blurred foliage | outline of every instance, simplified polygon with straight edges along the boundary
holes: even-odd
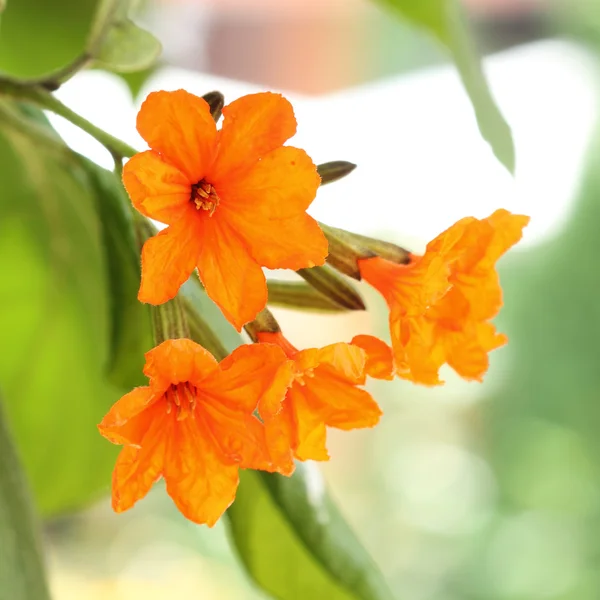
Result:
[[[3,184],[0,196],[0,280],[0,323],[5,348],[0,361],[0,386],[4,391],[7,411],[33,488],[38,508],[46,515],[81,506],[108,487],[116,449],[91,432],[119,393],[105,379],[110,347],[110,304],[106,249],[93,186],[74,155],[46,149],[20,133],[4,128],[0,137],[0,161],[3,166]]]
[[[6,424],[2,403],[0,401],[0,538],[2,542],[0,546],[0,597],[12,600],[49,600],[49,594],[45,577],[36,519],[31,503],[24,475],[10,433]]]
[[[2,17],[0,41],[0,70],[16,76],[25,77],[40,76],[63,66],[77,57],[83,50],[96,8],[97,0],[55,0],[44,2],[37,0],[17,0],[8,2]]]
[[[464,85],[473,105],[481,134],[490,145],[498,160],[512,173],[515,168],[515,150],[510,128],[498,108],[490,92],[472,39],[462,10],[457,0],[376,0],[381,4],[425,30],[430,34],[449,51],[457,67]]]
[[[330,600],[389,600],[392,596],[376,565],[362,547],[326,493],[322,476],[315,465],[298,463],[293,477],[287,478],[271,474],[246,471],[241,474],[241,485],[234,503],[228,512],[231,532],[241,558],[255,581],[276,598],[291,600],[298,598],[326,598]]]
[[[600,473],[600,440],[598,436],[600,375],[597,341],[600,337],[600,307],[595,294],[600,288],[600,271],[597,265],[599,242],[597,231],[600,220],[600,139],[598,135],[590,152],[584,181],[573,213],[569,215],[560,232],[540,246],[513,255],[501,271],[505,303],[499,324],[510,336],[510,363],[504,367],[502,382],[483,405],[486,452],[498,482],[500,493],[499,519],[491,529],[488,543],[496,544],[507,536],[507,544],[496,557],[498,570],[507,574],[498,592],[521,598],[553,597],[563,600],[591,600],[600,597],[600,579],[597,575],[597,558],[600,547],[595,539],[595,532],[600,521],[600,494],[597,489]],[[490,597],[483,589],[469,597],[481,599]]]

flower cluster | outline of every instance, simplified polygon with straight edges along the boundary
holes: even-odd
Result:
[[[363,237],[347,233],[357,244],[340,244],[306,213],[321,182],[316,166],[303,150],[283,145],[297,130],[292,105],[279,94],[265,93],[244,96],[223,109],[224,121],[219,131],[206,101],[185,91],[150,93],[139,113],[136,127],[151,149],[134,156],[124,167],[123,181],[135,209],[167,227],[142,244],[139,300],[157,306],[176,297],[181,286],[196,269],[207,294],[236,329],[246,328],[254,343],[243,345],[219,362],[205,348],[187,338],[166,339],[146,354],[145,373],[150,385],[135,389],[118,400],[98,428],[109,441],[123,446],[113,473],[113,506],[116,511],[128,510],[162,476],[168,493],[186,518],[212,526],[235,499],[239,468],[266,470],[288,476],[294,472],[294,460],[327,460],[326,427],[347,430],[375,426],[383,413],[364,386],[367,377],[386,379],[398,377],[426,385],[440,385],[439,370],[446,363],[466,380],[481,380],[488,368],[488,353],[507,342],[490,321],[503,304],[495,263],[520,238],[529,218],[499,210],[486,219],[464,218],[429,243],[423,257],[403,251],[390,255]],[[389,306],[391,345],[370,335],[357,335],[351,342],[300,350],[291,345],[267,311],[268,291],[262,268],[301,270],[324,265],[350,265],[350,275],[377,288]]]

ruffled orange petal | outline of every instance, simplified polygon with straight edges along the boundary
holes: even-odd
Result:
[[[293,417],[294,433],[295,442],[294,451],[295,456],[301,460],[307,460],[326,461],[330,458],[326,448],[326,427],[318,412],[313,409],[307,398],[306,386],[295,384],[288,393],[288,399]]]
[[[217,133],[215,124],[206,101],[183,90],[177,90],[172,92],[162,91],[150,93],[142,105],[137,118],[137,130],[152,149],[159,153],[184,174],[190,184],[196,183],[203,179],[212,166],[215,157]]]
[[[186,213],[190,203],[191,185],[185,174],[181,172],[178,168],[167,162],[157,153],[153,151],[146,151],[136,155],[127,162],[123,170],[123,182],[135,208],[145,216],[167,224],[173,224]]]
[[[200,221],[195,219],[190,219],[184,216],[176,222],[146,241],[142,249],[141,261],[142,265],[141,282],[138,298],[141,302],[159,305],[173,298],[177,293],[182,284],[187,280],[194,269],[204,243],[201,236]],[[193,213],[192,217],[198,216]]]
[[[154,412],[147,409],[162,397],[155,394],[150,387],[138,387],[122,397],[114,404],[98,426],[100,433],[114,444],[128,444],[139,445],[149,425],[149,420],[154,416]]]
[[[143,373],[149,378],[152,389],[162,393],[172,384],[176,385],[183,382],[190,382],[197,387],[201,386],[205,378],[209,378],[211,374],[217,370],[218,364],[215,358],[203,347],[189,339],[184,338],[180,339],[170,339],[166,340],[145,354],[146,362]]]
[[[272,344],[242,345],[220,362],[219,367],[202,384],[202,393],[206,394],[233,409],[251,414],[260,406],[260,415],[267,416],[279,411],[287,390],[293,379],[293,363],[289,361],[280,347]]]
[[[147,494],[153,484],[160,476],[163,469],[167,440],[171,432],[172,421],[154,417],[142,440],[139,448],[131,446],[125,446],[117,459],[113,473],[112,492],[112,507],[117,512],[122,512],[132,507],[136,502]]]
[[[296,132],[296,121],[291,104],[280,95],[269,92],[247,95],[234,101],[223,109],[224,121],[219,136],[219,152],[210,174],[210,181],[217,187],[225,179],[250,167],[260,158],[279,147]]]
[[[441,254],[432,253],[428,252],[425,256],[416,259],[408,265],[394,263],[378,256],[371,258],[358,260],[361,277],[379,291],[385,299],[390,309],[395,308],[406,315],[414,316],[423,314],[427,308],[447,292],[449,285],[449,269]]]
[[[316,359],[316,366],[318,366],[334,371],[336,375],[353,384],[363,384],[365,381],[365,375],[366,355],[364,351],[355,345],[344,343],[335,343],[317,350]],[[302,362],[302,354],[306,351],[301,351],[298,356],[298,362]]]
[[[246,245],[255,261],[264,266],[271,269],[284,268],[295,270],[323,265],[328,253],[328,243],[317,222],[307,214],[302,214],[288,219],[270,220],[248,210],[239,212],[223,207],[223,212],[227,214],[227,219]]]
[[[165,458],[164,475],[167,492],[185,517],[199,524],[214,525],[234,499],[239,480],[238,466],[224,463],[216,446],[210,440],[210,434],[198,419],[188,418],[178,422],[176,434],[170,438]]]
[[[378,338],[368,335],[357,335],[351,341],[352,345],[357,346],[365,351],[366,355],[365,371],[369,377],[386,380],[393,380],[395,375],[395,371],[392,350],[390,346]]]
[[[217,183],[219,195],[223,205],[234,211],[241,211],[254,213],[261,219],[273,220],[290,218],[306,211],[316,196],[320,181],[315,165],[305,151],[292,147],[279,147],[267,154],[249,170],[237,177],[225,178]]]
[[[198,268],[201,279],[209,296],[220,308],[225,316],[239,331],[243,325],[252,320],[265,307],[267,299],[266,280],[261,268],[250,255],[247,248],[236,232],[222,216],[223,211],[217,210],[211,218],[205,220],[205,225],[203,229],[202,250],[198,259]]]
[[[359,388],[330,370],[326,370],[322,367],[315,370],[314,377],[307,379],[302,392],[313,414],[317,415],[326,425],[345,430],[359,428],[372,427],[377,424],[382,414],[381,410],[368,392]]]
[[[434,323],[422,316],[414,317],[407,317],[399,310],[390,310],[390,330],[394,360],[397,375],[402,378],[426,385],[438,385],[442,383],[438,375],[439,369],[444,362],[444,354],[440,346],[436,345]]]
[[[272,454],[266,438],[264,425],[256,417],[234,409],[211,398],[206,398],[202,403],[200,412],[205,415],[206,428],[211,432],[213,441],[220,451],[222,460],[229,464],[237,464],[243,468],[258,469],[290,475],[295,470],[288,451],[282,455]]]
[[[489,366],[489,352],[506,344],[508,340],[505,335],[497,333],[495,328],[491,323],[471,322],[464,330],[457,332],[445,331],[440,336],[445,347],[446,361],[460,376],[469,381],[482,381]]]

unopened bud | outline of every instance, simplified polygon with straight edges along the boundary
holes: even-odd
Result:
[[[312,286],[305,282],[287,281],[277,281],[269,280],[267,283],[269,292],[268,301],[269,305],[273,305],[293,309],[308,310],[324,312],[337,312],[361,309],[356,307],[358,303],[354,301],[351,306],[341,304],[337,298],[340,295],[335,293],[336,299],[331,298],[330,295],[325,295]],[[308,272],[314,269],[307,269]]]
[[[216,91],[212,91],[208,93],[203,95],[202,98],[208,103],[212,117],[217,124],[222,114],[222,110],[224,106],[224,95],[220,92]]]
[[[321,223],[319,224],[329,243],[329,253],[327,261],[333,268],[357,280],[361,279],[358,263],[360,259],[372,258],[378,256],[399,264],[408,264],[410,260],[410,252],[394,244],[325,225]]]
[[[251,339],[255,343],[259,341],[258,334],[261,333],[278,333],[281,331],[280,327],[275,318],[268,308],[264,308],[257,316],[255,320],[248,323],[243,327]]]
[[[356,167],[356,165],[347,161],[332,161],[330,162],[324,163],[317,166],[317,171],[321,178],[321,186],[338,180],[344,177],[353,171]]]
[[[365,305],[360,295],[355,289],[352,284],[343,277],[332,268],[326,265],[305,269],[301,269],[297,271],[298,273],[307,283],[333,303],[339,307],[337,310],[365,310]]]

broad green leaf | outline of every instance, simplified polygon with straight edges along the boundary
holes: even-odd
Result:
[[[0,160],[3,170],[0,205],[0,324],[5,352],[0,353],[0,386],[4,393],[7,414],[39,508],[46,516],[80,506],[108,489],[117,448],[108,443],[97,433],[96,424],[122,392],[108,384],[105,376],[110,354],[110,306],[104,233],[99,220],[94,190],[77,157],[64,153],[56,155],[20,134],[4,129],[0,131]]]
[[[140,28],[127,18],[113,24],[105,37],[95,62],[99,66],[117,72],[128,73],[142,70],[151,67],[160,55],[162,48],[160,42],[150,33]]]
[[[140,280],[140,254],[135,238],[131,215],[131,205],[122,184],[113,174],[82,158],[81,163],[90,178],[102,234],[102,242],[107,261],[111,323],[110,357],[107,367],[108,378],[113,383],[125,389],[139,385],[145,385],[146,379],[142,372],[144,361],[144,353],[151,349],[153,344],[149,307],[139,302],[137,296]]]
[[[387,7],[392,11],[427,31],[447,48],[455,62],[474,109],[481,134],[490,145],[498,160],[513,174],[515,167],[515,150],[510,128],[498,108],[492,96],[486,81],[477,52],[462,10],[457,0],[376,0],[381,4]]]
[[[50,597],[45,575],[40,546],[40,538],[37,520],[30,497],[25,475],[22,469],[12,437],[6,422],[2,405],[0,404],[0,579],[0,597],[12,600],[49,600]]]
[[[338,600],[387,600],[392,598],[381,573],[332,502],[317,467],[298,463],[296,473],[290,478],[254,471],[241,471],[240,484],[234,504],[226,512],[232,539],[249,574],[260,587],[279,600],[317,599]],[[192,280],[183,288],[186,295],[217,334],[229,352],[241,344],[240,337],[215,306]]]
[[[380,572],[328,496],[324,482],[316,466],[299,463],[292,478],[260,472],[243,471],[236,500],[227,513],[231,535],[240,556],[252,578],[264,589],[280,600],[293,600],[303,598],[326,598],[330,600],[373,600],[392,599],[391,594]]]
[[[11,0],[6,6],[1,18],[0,53],[0,70],[16,76],[29,77],[40,76],[60,68],[74,59],[83,51],[88,33],[96,7],[97,0]]]

